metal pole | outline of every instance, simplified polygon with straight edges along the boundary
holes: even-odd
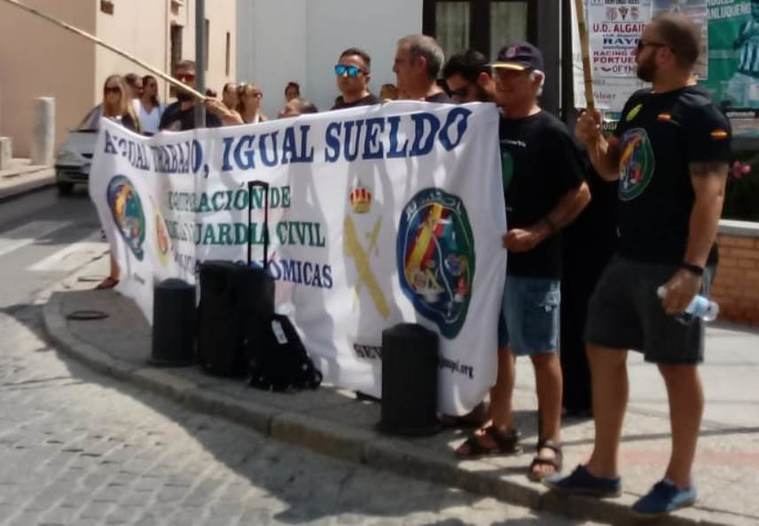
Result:
[[[206,66],[205,53],[207,36],[205,29],[205,0],[196,0],[196,37],[195,41],[196,51],[196,90],[204,95],[206,88],[205,76]],[[205,105],[201,103],[195,103],[195,122],[197,128],[201,128],[206,127],[206,114]]]

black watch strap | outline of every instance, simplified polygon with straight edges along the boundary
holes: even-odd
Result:
[[[703,276],[704,272],[704,268],[700,266],[686,262],[685,261],[680,263],[679,267],[688,271],[698,276]]]

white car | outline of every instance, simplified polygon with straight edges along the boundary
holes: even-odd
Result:
[[[98,125],[101,114],[101,108],[99,104],[87,114],[77,128],[70,130],[66,139],[59,151],[55,160],[56,183],[60,195],[66,195],[72,192],[74,184],[79,183],[87,184],[98,131]]]

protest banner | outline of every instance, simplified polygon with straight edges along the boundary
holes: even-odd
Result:
[[[150,320],[154,283],[173,276],[195,283],[198,262],[209,259],[244,261],[248,237],[254,244],[254,259],[262,260],[263,195],[253,192],[253,221],[247,225],[248,181],[256,179],[270,183],[269,210],[270,270],[276,281],[276,310],[291,317],[327,382],[380,397],[381,331],[401,321],[420,323],[440,334],[440,411],[460,415],[479,403],[496,378],[496,330],[505,276],[506,253],[500,242],[506,227],[498,138],[498,112],[493,104],[435,105],[413,102],[394,103],[242,126],[162,134],[149,138],[137,136],[111,121],[103,120],[91,171],[90,192],[122,273],[118,291],[132,297]]]

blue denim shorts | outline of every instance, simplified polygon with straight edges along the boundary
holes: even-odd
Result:
[[[512,353],[518,356],[528,356],[542,353],[555,352],[558,348],[560,311],[560,279],[523,277],[507,275],[502,304],[502,314],[498,329],[499,348],[509,346]]]

